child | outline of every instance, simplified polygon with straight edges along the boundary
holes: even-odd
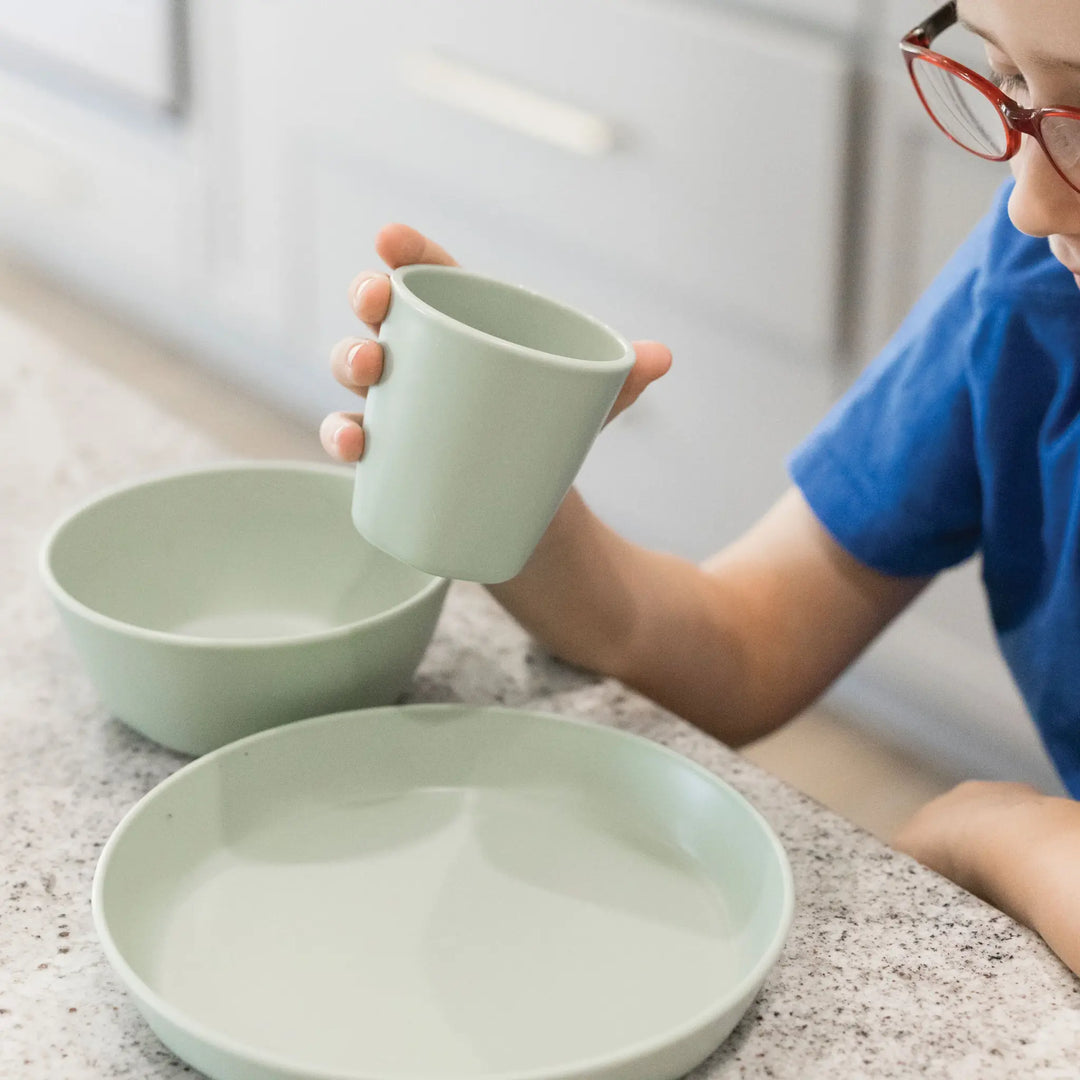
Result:
[[[748,533],[700,566],[631,544],[603,525],[572,489],[521,575],[490,589],[499,602],[558,657],[623,681],[733,746],[765,736],[812,702],[939,571],[981,551],[984,579],[1002,651],[1069,791],[1080,797],[1080,4],[1067,0],[961,0],[948,4],[905,39],[904,52],[916,89],[935,122],[960,145],[987,158],[1011,160],[1012,180],[885,349],[789,463],[794,484]],[[1080,802],[1043,795],[1024,784],[967,782],[921,809],[897,837],[897,846],[1036,929],[1073,971],[1080,968]],[[380,377],[382,356],[377,342],[350,338],[336,346],[331,361],[337,379],[360,394]],[[454,262],[441,247],[402,224],[381,229],[375,247],[387,265]],[[993,84],[935,53],[933,39],[958,19],[984,39]],[[670,366],[670,352],[658,342],[635,342],[637,362],[611,414],[617,415]],[[356,461],[363,451],[363,431],[357,414],[334,413],[321,426],[323,444],[339,460]],[[351,294],[356,314],[376,332],[390,300],[387,276],[372,272],[358,277]]]

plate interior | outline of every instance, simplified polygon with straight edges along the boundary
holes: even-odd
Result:
[[[559,1069],[665,1038],[724,1005],[772,946],[784,915],[783,872],[769,832],[746,803],[709,774],[641,739],[556,718],[502,710],[408,707],[373,710],[306,722],[238,743],[189,766],[149,796],[123,824],[102,873],[101,915],[117,949],[137,979],[196,1028],[313,1072],[370,1077],[477,1076]]]

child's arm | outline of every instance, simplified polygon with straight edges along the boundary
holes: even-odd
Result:
[[[924,806],[896,836],[895,845],[1036,931],[1074,973],[1080,974],[1080,803],[1068,798],[1046,796],[1026,784],[969,780]]]
[[[560,658],[616,677],[731,745],[740,745],[772,731],[818,697],[872,639],[925,586],[925,579],[887,577],[854,560],[829,536],[797,490],[792,489],[740,539],[701,566],[678,557],[646,550],[620,537],[592,515],[576,491],[572,489],[524,571],[511,581],[489,587],[493,595]]]

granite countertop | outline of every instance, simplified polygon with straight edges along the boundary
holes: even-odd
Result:
[[[411,699],[530,707],[571,714],[645,735],[705,765],[745,794],[771,822],[787,849],[794,872],[798,912],[782,957],[740,1026],[694,1077],[823,1077],[1062,1078],[1080,1075],[1080,985],[1031,932],[821,807],[684,722],[610,680],[599,680],[548,658],[479,586],[454,584],[435,636],[414,681]],[[0,1076],[14,1080],[76,1080],[125,1077],[161,1080],[191,1072],[155,1039],[106,962],[92,928],[89,901],[92,874],[99,851],[127,808],[187,759],[154,745],[112,718],[99,705],[37,579],[36,552],[45,530],[61,513],[103,487],[157,471],[229,456],[223,449],[39,333],[0,312],[0,602],[4,648],[0,651]]]

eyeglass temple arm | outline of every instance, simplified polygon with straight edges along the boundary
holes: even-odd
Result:
[[[950,0],[909,35],[909,40],[916,41],[924,47],[928,47],[932,40],[957,22],[957,6],[955,0]]]

